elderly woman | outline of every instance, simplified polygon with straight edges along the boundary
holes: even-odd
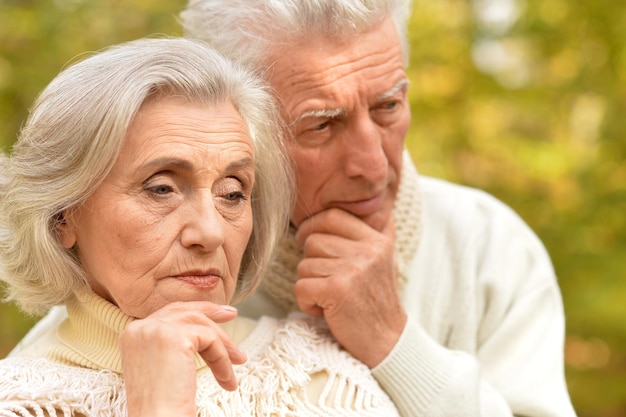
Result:
[[[66,305],[69,317],[31,346],[0,362],[0,416],[90,416],[353,415],[395,415],[395,408],[364,366],[340,349],[321,322],[296,315],[282,320],[264,317],[257,321],[237,317],[232,304],[247,297],[256,288],[287,221],[292,199],[292,184],[277,128],[279,122],[268,92],[259,81],[200,42],[181,39],[144,39],[110,48],[62,71],[39,96],[10,157],[0,157],[0,275],[9,295],[26,312],[40,314],[55,305]]]

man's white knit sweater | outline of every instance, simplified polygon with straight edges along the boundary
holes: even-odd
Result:
[[[418,177],[409,158],[405,158],[400,196],[394,212],[398,243],[397,248],[402,275],[400,279],[402,302],[409,319],[398,343],[385,360],[371,371],[405,417],[496,417],[505,416],[546,417],[571,417],[575,415],[567,390],[564,374],[564,315],[560,292],[550,259],[538,238],[512,210],[491,196],[481,191],[426,177]],[[270,286],[238,307],[241,314],[253,317],[262,313],[282,317],[294,308],[291,287],[270,280]],[[274,268],[287,277],[295,262],[285,262],[286,254],[282,254],[281,265]]]

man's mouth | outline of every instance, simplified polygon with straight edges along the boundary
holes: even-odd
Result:
[[[377,212],[383,207],[385,192],[381,192],[365,199],[357,199],[349,201],[341,201],[332,203],[332,207],[339,208],[353,214],[358,217],[365,217]]]

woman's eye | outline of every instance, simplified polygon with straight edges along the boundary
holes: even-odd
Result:
[[[246,200],[247,200],[247,197],[244,193],[240,191],[234,191],[236,192],[231,192],[224,195],[224,198],[229,201]]]
[[[148,188],[148,190],[155,194],[160,195],[164,195],[173,191],[173,188],[168,185],[163,184],[154,186]]]

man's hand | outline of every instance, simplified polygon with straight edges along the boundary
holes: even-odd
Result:
[[[300,310],[315,316],[324,316],[332,333],[339,343],[354,356],[370,367],[375,367],[387,356],[396,343],[406,323],[406,314],[402,308],[397,288],[397,270],[394,245],[395,235],[393,220],[389,222],[381,234],[356,217],[340,209],[329,209],[314,215],[301,224],[296,235],[297,242],[304,248],[304,257],[298,267],[298,280],[295,286],[295,293]]]
[[[207,302],[181,302],[167,305],[144,319],[137,320],[129,324],[119,338],[123,370],[127,396],[129,417],[170,415],[195,417],[196,371],[195,356],[198,352],[212,371],[218,383],[227,390],[234,390],[238,385],[231,365],[244,363],[246,359],[244,355],[217,324],[234,319],[237,314],[236,309]]]

